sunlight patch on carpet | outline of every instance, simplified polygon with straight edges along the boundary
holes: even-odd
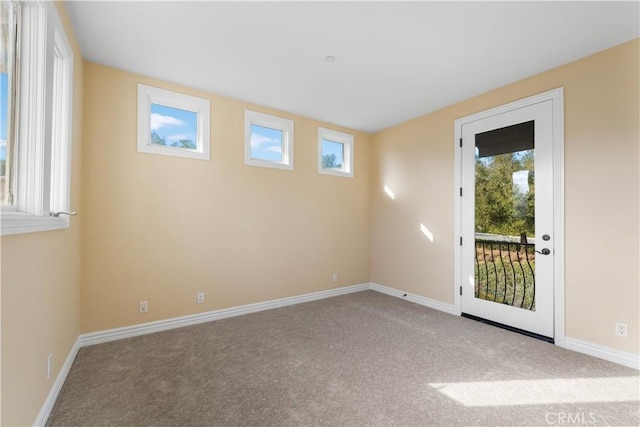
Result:
[[[500,381],[442,383],[430,383],[429,385],[444,395],[468,407],[508,406],[571,403],[635,402],[640,400],[640,381],[638,377],[598,377],[594,378],[570,378]]]

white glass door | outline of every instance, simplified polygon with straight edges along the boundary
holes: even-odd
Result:
[[[548,100],[462,125],[462,179],[463,195],[461,199],[462,223],[462,312],[547,337],[553,338],[553,272],[554,264],[553,241],[553,160],[552,101]]]

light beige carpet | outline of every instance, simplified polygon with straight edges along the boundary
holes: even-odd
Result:
[[[456,317],[371,291],[352,294],[89,347],[81,349],[49,419],[49,426],[308,426],[547,425],[638,425],[640,421],[638,371],[556,347],[547,343],[467,319]]]

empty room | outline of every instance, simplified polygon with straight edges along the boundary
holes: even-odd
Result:
[[[6,1],[1,2],[0,129],[1,266],[0,313],[0,426],[263,426],[640,425],[640,2],[336,2]]]

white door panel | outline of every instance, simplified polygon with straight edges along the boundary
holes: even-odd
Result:
[[[461,183],[464,190],[461,200],[461,231],[463,239],[461,258],[462,289],[461,306],[462,312],[548,337],[554,337],[554,265],[553,128],[553,105],[551,99],[532,105],[526,106],[475,121],[464,123],[461,130],[462,140],[462,176]],[[533,121],[535,169],[531,182],[535,187],[535,236],[528,236],[535,244],[535,258],[531,255],[533,248],[529,247],[529,255],[527,255],[527,246],[507,243],[487,243],[484,247],[476,246],[476,214],[475,209],[476,193],[476,136],[481,133]],[[536,285],[527,284],[522,295],[522,307],[517,304],[516,293],[516,272],[522,271],[523,281],[528,259],[534,266],[532,274]],[[508,266],[515,257],[522,257],[523,261],[519,266]],[[490,277],[494,277],[496,282],[492,300],[489,282]],[[508,284],[512,274],[514,280],[511,297],[508,293]],[[502,251],[506,248],[507,252],[517,247],[518,251],[505,256]],[[504,282],[504,290],[499,290],[499,276]],[[486,279],[484,293],[478,282]],[[491,272],[488,266],[487,255],[493,264]],[[543,248],[551,252],[547,255],[540,254]],[[486,268],[486,273],[482,276],[481,268]],[[543,240],[543,236],[548,236],[548,240]],[[525,296],[529,302],[525,305]],[[505,242],[510,239],[499,240]]]

